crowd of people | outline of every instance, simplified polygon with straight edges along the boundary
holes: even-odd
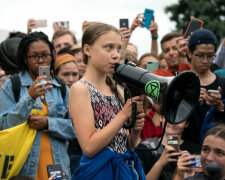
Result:
[[[28,20],[28,33],[12,32],[7,39],[0,43],[0,134],[18,127],[22,124],[26,124],[30,129],[35,130],[35,134],[23,162],[16,163],[17,155],[11,160],[11,165],[7,164],[4,170],[6,175],[4,179],[33,179],[37,180],[54,179],[56,175],[49,176],[47,169],[48,165],[56,164],[60,165],[63,179],[147,179],[151,180],[214,179],[220,180],[225,179],[225,113],[224,109],[225,97],[225,38],[218,49],[218,39],[212,31],[205,29],[196,30],[186,40],[180,32],[171,32],[164,35],[160,42],[161,51],[159,55],[158,40],[158,25],[153,19],[148,30],[150,35],[151,49],[144,54],[138,54],[138,47],[129,40],[136,28],[143,28],[143,14],[138,14],[134,19],[129,29],[123,27],[118,29],[111,25],[99,22],[84,22],[82,28],[83,32],[81,45],[77,44],[77,39],[71,31],[63,28],[60,24],[54,24],[54,34],[51,42],[47,35],[42,32],[35,32],[35,19]],[[191,115],[180,124],[170,124],[163,115],[162,104],[142,93],[133,97],[125,97],[125,83],[119,84],[113,79],[113,73],[118,62],[127,63],[149,71],[154,75],[166,77],[174,77],[180,72],[193,71],[200,81],[199,100]],[[169,135],[176,135],[179,149],[168,143]],[[50,78],[47,74],[39,75],[39,67],[49,67]],[[128,129],[123,125],[133,118],[137,119],[132,127]],[[12,175],[8,172],[17,164],[18,168]],[[200,156],[200,166],[196,165],[196,155]],[[0,146],[0,158],[7,155],[2,152]],[[0,168],[0,174],[3,178],[3,170]]]

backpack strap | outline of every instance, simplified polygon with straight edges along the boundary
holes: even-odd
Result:
[[[61,92],[61,95],[64,101],[66,94],[66,85],[64,81],[62,79],[55,77],[55,78],[57,81],[61,86],[59,87]]]
[[[18,74],[14,74],[14,75],[10,77],[11,82],[12,84],[12,88],[14,96],[14,97],[16,104],[19,100],[19,96],[20,94],[21,84],[20,79]]]
[[[59,87],[61,92],[61,95],[64,101],[66,94],[66,84],[65,83],[62,79],[55,77],[56,81],[62,86]],[[69,118],[69,115],[68,110],[65,116],[65,118]]]

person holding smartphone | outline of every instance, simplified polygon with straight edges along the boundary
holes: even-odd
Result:
[[[137,14],[131,25],[129,30],[126,28],[121,28],[121,32],[123,36],[124,34],[124,38],[122,42],[123,45],[122,48],[132,51],[135,55],[137,57],[138,57],[138,53],[137,49],[133,44],[129,44],[130,37],[135,29],[138,27],[139,27],[143,28],[142,24],[144,24],[142,20],[144,19],[143,14],[144,13],[139,13],[141,14]],[[155,21],[153,16],[153,18],[151,24],[148,30],[149,30],[152,37],[152,42],[150,52],[156,55],[157,57],[158,53],[158,41],[157,43],[158,35],[158,25]]]
[[[223,101],[225,98],[225,78],[215,75],[210,69],[214,59],[215,59],[215,55],[217,44],[217,40],[215,35],[212,31],[205,29],[200,29],[202,30],[197,30],[191,34],[188,44],[188,55],[191,60],[192,64],[192,71],[196,73],[196,74],[200,80],[201,87],[200,92],[199,103],[195,110],[190,118],[191,120],[189,126],[184,133],[184,138],[190,141],[198,143],[202,140],[202,136],[200,138],[200,134],[204,134],[208,127],[208,124],[213,121],[214,123],[219,122],[225,122],[225,118],[224,105]],[[211,117],[207,116],[209,115],[208,111],[211,112]],[[202,128],[203,124],[206,124],[205,128]],[[210,93],[211,90],[216,93]],[[204,119],[208,119],[206,123]]]
[[[173,180],[183,180],[185,177],[185,180],[194,180],[201,179],[199,180],[213,179],[220,180],[225,179],[225,133],[224,135],[225,129],[225,125],[223,124],[218,124],[218,125],[209,130],[205,135],[203,142],[201,153],[200,162],[201,160],[202,171],[200,171],[201,169],[200,168],[192,167],[187,167],[194,163],[195,162],[191,161],[189,161],[195,157],[195,156],[188,154],[180,156],[177,162],[177,170],[174,176]]]
[[[183,121],[185,122],[175,125],[173,125],[169,123],[167,123],[165,133],[163,137],[162,143],[158,149],[154,151],[150,149],[156,148],[160,140],[159,138],[150,138],[146,139],[139,144],[135,150],[140,158],[146,175],[146,179],[157,180],[165,180],[172,179],[173,174],[176,168],[176,164],[178,156],[188,151],[188,152],[193,153],[199,153],[201,148],[200,145],[186,141],[182,139],[182,134],[184,130],[188,125],[190,123],[187,121]],[[168,141],[168,136],[170,136],[171,135],[175,135],[179,138],[175,140],[177,141],[176,146],[172,146]],[[164,126],[165,122],[165,120],[163,117],[162,126]]]
[[[35,32],[28,35],[22,39],[19,45],[17,54],[19,65],[21,72],[18,76],[20,81],[19,98],[17,102],[14,97],[11,80],[7,80],[0,91],[0,115],[0,129],[2,130],[17,126],[27,121],[30,128],[36,130],[36,135],[28,156],[19,173],[19,175],[29,177],[38,180],[48,179],[46,166],[50,164],[61,164],[62,170],[65,174],[65,179],[71,179],[71,176],[69,166],[69,157],[68,157],[66,144],[67,140],[75,138],[75,133],[71,122],[67,115],[69,89],[66,87],[65,97],[62,96],[60,89],[60,85],[54,77],[54,56],[55,54],[53,45],[48,39],[47,35],[41,32]],[[46,81],[47,76],[39,76],[39,67],[45,67],[50,67],[49,71],[51,74],[50,81]],[[32,108],[34,109],[42,111],[44,115],[31,115]]]

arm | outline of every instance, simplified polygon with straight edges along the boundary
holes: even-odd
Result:
[[[205,101],[207,105],[212,106],[214,106],[217,111],[220,112],[224,111],[224,105],[221,99],[222,98],[221,93],[222,90],[221,87],[218,87],[219,94],[210,93],[212,94],[205,93],[204,96]]]
[[[174,151],[174,148],[170,146],[166,146],[162,154],[159,159],[154,165],[148,173],[147,172],[146,179],[149,180],[158,180],[163,169],[169,162],[177,162],[177,160],[178,159],[172,158],[177,156],[181,153],[171,153],[169,152]]]
[[[29,88],[27,92],[26,87],[20,87],[20,93],[22,97],[20,98],[18,102],[15,102],[14,95],[13,93],[11,80],[6,81],[0,92],[0,101],[4,103],[0,103],[0,121],[1,129],[5,129],[13,127],[18,125],[24,122],[28,119],[35,102],[35,99],[40,96],[45,94],[46,93],[45,89],[44,92],[41,86],[37,86],[36,83],[40,81],[42,79],[47,77],[44,76],[39,76]],[[51,86],[51,81],[48,81],[47,84],[46,88],[47,90],[52,87]]]
[[[154,18],[153,16],[153,22],[151,24],[149,29],[151,33],[152,39],[151,51],[150,52],[156,55],[157,57],[158,55],[158,40],[157,42],[158,36],[158,25],[159,24],[155,23]]]
[[[75,134],[71,121],[68,117],[66,119],[65,116],[68,110],[68,102],[69,90],[67,86],[65,99],[61,98],[60,99],[61,94],[58,90],[57,86],[56,88],[52,89],[51,93],[55,96],[51,97],[54,98],[58,97],[58,98],[55,102],[56,106],[53,106],[56,113],[51,113],[47,116],[37,115],[30,115],[28,119],[28,123],[31,128],[44,131],[50,135],[54,137],[66,140],[75,138]],[[52,107],[50,102],[48,108],[51,112]],[[45,100],[42,99],[43,104]]]
[[[22,96],[17,103],[16,103],[14,99],[14,95],[12,89],[12,85],[10,80],[9,80],[7,81],[6,81],[0,92],[0,129],[7,129],[18,125],[21,124],[27,120],[29,116],[35,102],[35,101],[27,92],[22,95]]]
[[[177,168],[174,175],[173,180],[183,180],[185,177],[187,172],[189,175],[189,177],[191,173],[192,175],[192,168],[186,166],[191,165],[195,163],[195,162],[196,161],[186,162],[195,158],[195,156],[190,156],[190,154],[188,152],[184,152],[179,158],[177,162]]]
[[[176,37],[177,48],[179,56],[179,64],[188,64],[188,61],[186,56],[188,49],[188,39],[184,39],[183,37],[178,37],[177,39]]]
[[[126,49],[130,39],[131,34],[129,29],[125,28],[120,28],[120,32],[122,37],[122,49]]]
[[[64,28],[62,24],[57,22],[55,22],[54,21],[53,26],[54,33],[58,31],[60,31],[64,30]]]
[[[28,20],[27,27],[27,31],[29,35],[32,31],[32,30],[35,26],[35,20],[31,18],[31,19]]]
[[[144,109],[142,113],[137,114],[136,118],[137,118],[134,126],[131,130],[131,134],[128,134],[128,148],[130,149],[134,149],[141,141],[141,137],[140,135],[144,125],[144,120],[145,122],[144,118],[145,114],[144,113]],[[132,137],[132,141],[131,143],[131,139]],[[133,141],[133,145],[132,143]]]
[[[142,20],[144,19],[142,15],[144,14],[142,13],[138,14],[137,15],[133,21],[133,22],[130,28],[131,33],[138,27],[142,27],[141,24],[143,24]]]
[[[92,157],[94,156],[109,144],[123,125],[131,116],[131,111],[132,107],[131,102],[129,99],[123,108],[114,118],[109,124],[102,129],[96,132],[94,124],[95,120],[94,119],[93,109],[92,109],[90,96],[88,88],[82,83],[78,82],[72,86],[70,90],[69,109],[72,118],[74,123],[74,126],[78,140],[84,154],[88,157]],[[133,101],[138,101],[140,98],[133,98]]]

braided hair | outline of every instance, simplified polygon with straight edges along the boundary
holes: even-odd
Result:
[[[52,55],[51,63],[50,66],[51,72],[54,72],[54,66],[55,52],[54,48],[52,44],[49,40],[47,35],[42,32],[34,32],[30,34],[29,34],[22,39],[19,45],[17,54],[17,58],[20,69],[20,71],[23,71],[28,70],[28,67],[25,61],[28,51],[30,44],[34,42],[41,41],[45,42],[48,46]]]
[[[83,48],[85,44],[92,45],[93,45],[98,38],[103,35],[111,31],[112,31],[119,34],[120,36],[120,33],[118,29],[111,25],[102,23],[98,23],[88,26],[87,28],[84,32],[82,38],[82,49],[84,65],[88,63],[88,56],[84,53]],[[117,87],[115,82],[112,78],[111,76],[107,75],[106,78],[106,84],[110,87],[112,91],[118,98],[121,102],[123,105],[124,103],[123,99],[122,97],[118,90],[117,92]]]

